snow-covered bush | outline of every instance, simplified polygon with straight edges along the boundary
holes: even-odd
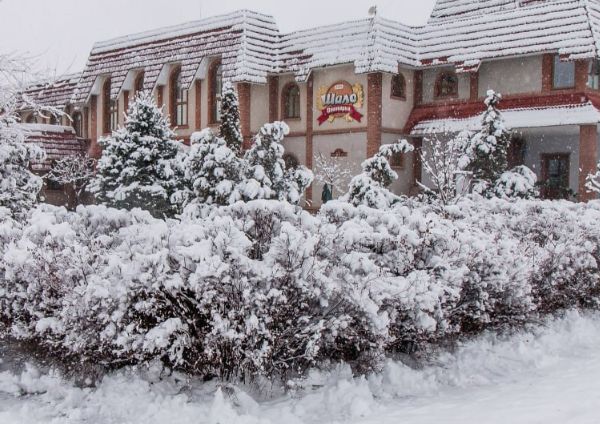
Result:
[[[26,143],[26,135],[18,124],[18,119],[14,110],[14,98],[5,103],[0,101],[0,206],[10,209],[14,217],[23,217],[35,204],[43,183],[42,179],[31,172],[30,165],[33,161],[39,162],[44,159],[45,154],[38,146]]]
[[[6,209],[0,208],[0,321],[13,337],[36,343],[50,351],[78,361],[115,367],[160,359],[168,367],[197,374],[250,380],[264,376],[287,378],[330,363],[349,362],[358,372],[376,368],[387,351],[412,353],[422,347],[491,329],[511,327],[567,307],[600,308],[600,201],[583,204],[529,200],[513,201],[464,197],[446,208],[407,200],[381,210],[340,201],[328,202],[315,217],[295,205],[276,200],[260,200],[221,206],[199,203],[188,206],[179,220],[160,220],[139,209],[128,211],[96,206],[79,207],[75,213],[47,205],[37,207],[22,224],[13,221]]]
[[[177,208],[170,198],[181,189],[183,180],[176,159],[180,150],[179,144],[174,140],[175,135],[168,121],[149,93],[141,92],[129,108],[124,127],[117,130],[110,136],[99,140],[99,144],[103,147],[102,156],[98,162],[96,178],[90,183],[90,188],[100,203],[113,207],[130,209],[138,207],[148,210],[156,217],[172,216],[177,212]]]
[[[95,173],[96,160],[81,154],[67,156],[55,162],[52,167],[51,171],[47,173],[44,177],[47,181],[55,182],[69,189],[73,196],[70,200],[68,206],[80,204],[83,196],[87,188]]]
[[[292,203],[298,204],[304,192],[312,182],[314,178],[312,172],[303,166],[292,169],[287,169],[283,158],[284,152],[282,141],[289,132],[289,127],[283,122],[277,122],[270,124],[265,124],[256,135],[252,147],[245,153],[246,169],[245,178],[240,187],[244,200],[269,199],[275,199]]]
[[[536,186],[537,180],[536,174],[529,168],[525,166],[518,166],[501,174],[495,184],[494,191],[495,196],[502,198],[509,198],[531,199],[539,196],[539,192]]]
[[[381,146],[378,153],[361,163],[362,173],[352,178],[349,185],[349,191],[342,199],[356,206],[363,205],[379,209],[388,209],[393,204],[399,200],[398,196],[394,195],[387,187],[398,178],[397,173],[392,169],[389,160],[393,154],[404,154],[414,150],[414,146],[410,145],[406,140],[400,140],[399,142]]]

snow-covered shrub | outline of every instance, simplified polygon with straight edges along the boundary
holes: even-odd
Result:
[[[393,154],[404,154],[414,150],[414,146],[410,145],[406,140],[401,140],[396,143],[381,146],[378,153],[361,163],[362,173],[352,178],[349,185],[349,191],[342,199],[356,206],[363,205],[379,209],[388,209],[400,199],[395,195],[386,188],[399,177],[391,167],[389,160]]]
[[[537,180],[536,174],[529,168],[525,166],[518,166],[501,174],[495,184],[494,191],[495,196],[502,198],[511,198],[530,199],[538,197],[539,193],[536,186]]]
[[[245,153],[246,169],[245,178],[240,187],[244,200],[273,199],[289,202],[293,204],[298,204],[304,192],[312,182],[314,178],[312,172],[303,166],[292,169],[287,169],[283,158],[284,152],[282,141],[289,132],[289,127],[283,122],[277,122],[270,124],[265,124],[256,135],[252,147]]]
[[[67,156],[55,162],[52,167],[51,171],[47,173],[44,177],[47,181],[54,182],[70,189],[73,195],[69,202],[69,207],[80,204],[83,196],[87,188],[95,173],[96,160],[87,156],[82,154]]]
[[[38,146],[26,143],[26,135],[20,127],[15,113],[10,103],[6,104],[0,103],[0,206],[10,209],[14,217],[23,217],[35,204],[43,184],[42,179],[31,172],[30,165],[33,161],[38,162],[44,160],[45,154]]]
[[[113,207],[131,209],[137,207],[148,210],[156,217],[172,216],[177,212],[177,208],[170,198],[182,188],[182,178],[176,159],[180,150],[179,144],[174,140],[175,135],[168,121],[149,93],[141,92],[128,109],[124,128],[117,129],[111,136],[98,140],[103,149],[97,168],[97,175],[90,185],[90,189],[100,203]]]

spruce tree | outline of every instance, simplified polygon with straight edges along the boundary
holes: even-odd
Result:
[[[14,218],[21,219],[36,203],[43,184],[42,179],[31,172],[30,168],[31,162],[44,160],[45,154],[38,146],[25,143],[26,138],[22,129],[18,126],[18,122],[15,114],[11,112],[9,108],[4,109],[0,108],[0,206],[9,209]]]
[[[313,176],[312,172],[303,166],[288,170],[283,159],[284,149],[282,142],[284,138],[289,132],[289,127],[283,122],[277,122],[264,125],[254,139],[253,146],[245,153],[246,169],[245,180],[241,183],[240,188],[244,200],[265,199],[275,199],[289,202],[297,205],[306,189],[312,182]]]
[[[399,197],[390,192],[387,187],[398,178],[397,173],[392,169],[389,160],[393,154],[404,154],[413,151],[414,147],[405,140],[401,140],[396,143],[381,146],[378,152],[372,157],[366,160],[361,164],[362,168],[362,173],[352,178],[349,187],[349,192],[341,199],[356,206],[363,205],[378,209],[387,209],[399,200]]]
[[[185,179],[191,192],[189,197],[192,202],[220,205],[230,205],[241,199],[238,185],[243,177],[243,160],[237,157],[235,152],[229,147],[224,139],[216,136],[210,129],[192,135],[192,145],[183,163],[183,168],[185,172]]]
[[[494,197],[494,184],[508,168],[507,159],[511,136],[504,123],[503,117],[498,109],[498,105],[501,100],[501,95],[489,89],[485,103],[487,108],[482,119],[482,127],[480,131],[472,136],[465,144],[463,157],[461,161],[461,167],[472,175],[472,190],[487,197]]]
[[[238,155],[241,150],[243,142],[243,138],[241,132],[239,105],[238,97],[233,86],[230,82],[226,82],[223,86],[221,101],[221,118],[220,135],[225,141],[231,150],[232,150]]]
[[[171,198],[181,187],[183,178],[177,165],[177,158],[180,147],[174,139],[175,135],[161,109],[156,105],[152,96],[145,92],[140,94],[130,106],[125,121],[125,126],[113,132],[111,136],[104,138],[99,141],[103,151],[97,167],[97,175],[91,185],[90,190],[95,193],[98,201],[112,207],[130,209],[137,207],[148,210],[156,217],[172,216],[177,213],[177,207],[171,202]]]

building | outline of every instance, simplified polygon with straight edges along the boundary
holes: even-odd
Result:
[[[580,201],[592,198],[584,188],[585,176],[596,169],[598,158],[598,124],[600,120],[600,0],[438,0],[426,26],[410,27],[379,16],[286,34],[280,32],[272,17],[247,10],[95,44],[80,78],[64,81],[55,88],[62,100],[60,106],[71,115],[76,134],[89,142],[89,155],[99,156],[98,139],[123,123],[123,113],[138,90],[152,90],[158,103],[164,106],[183,141],[198,129],[218,125],[220,88],[224,80],[235,82],[240,99],[242,133],[247,143],[264,122],[285,120],[292,129],[284,144],[292,159],[313,168],[316,155],[344,157],[357,173],[362,160],[376,152],[381,145],[407,136],[419,147],[431,134],[444,134],[467,127],[476,129],[487,89],[493,89],[505,95],[502,104],[508,124],[516,133],[510,160],[530,166],[547,185],[543,194],[550,198],[564,196],[567,188],[578,194]],[[398,193],[413,194],[423,174],[417,155],[413,154],[392,160],[400,177],[392,189]],[[321,187],[316,183],[306,195],[315,206],[320,203]],[[37,119],[24,113],[25,122]]]

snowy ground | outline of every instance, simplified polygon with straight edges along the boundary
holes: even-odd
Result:
[[[584,316],[573,313],[566,318],[553,321],[532,331],[505,340],[483,337],[462,347],[456,353],[442,355],[433,366],[416,371],[396,363],[390,363],[383,374],[366,379],[351,379],[344,368],[327,375],[311,376],[311,390],[301,395],[258,403],[240,390],[221,390],[212,385],[197,384],[185,387],[174,381],[150,383],[153,379],[126,372],[106,378],[96,390],[79,389],[55,376],[39,375],[33,367],[17,375],[10,371],[0,372],[0,424],[37,423],[133,423],[284,424],[316,423],[373,424],[462,423],[492,424],[496,423],[593,424],[600,423],[600,315]],[[0,367],[9,368],[6,357]]]

